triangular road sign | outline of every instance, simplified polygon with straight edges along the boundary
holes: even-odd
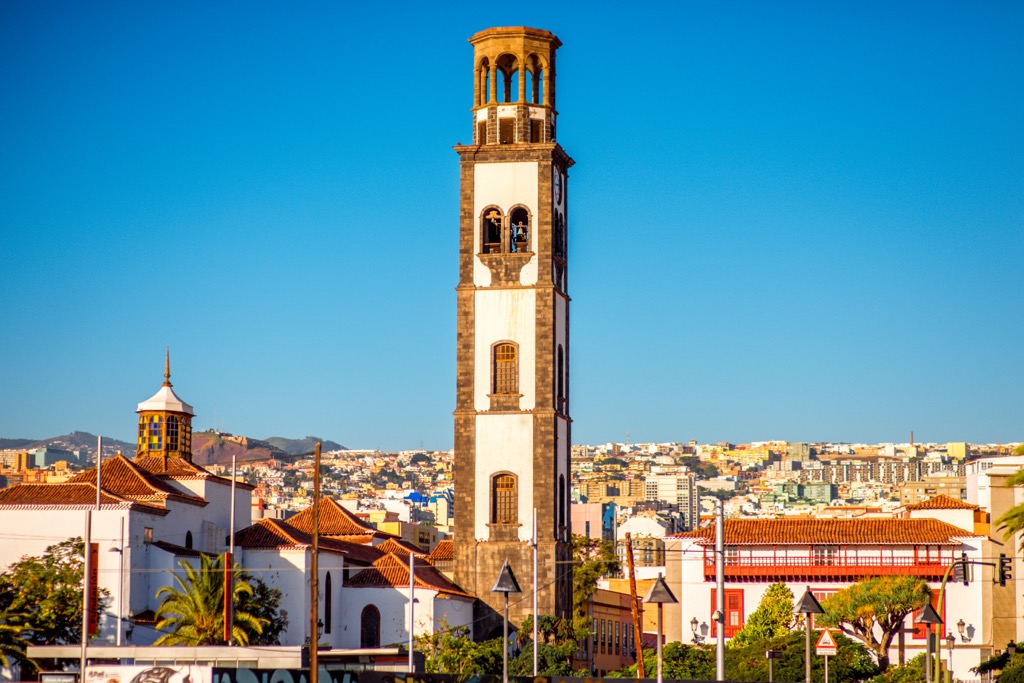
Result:
[[[835,640],[832,636],[830,630],[824,629],[816,644],[816,648],[824,648],[833,649],[837,648],[837,644]]]

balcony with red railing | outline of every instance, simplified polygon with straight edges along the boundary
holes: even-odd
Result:
[[[854,581],[868,577],[890,575],[909,575],[928,580],[941,580],[949,562],[935,557],[891,556],[808,556],[775,557],[767,556],[725,557],[725,580],[735,582],[800,581],[809,580]],[[704,555],[704,581],[715,581],[715,564],[713,552]]]

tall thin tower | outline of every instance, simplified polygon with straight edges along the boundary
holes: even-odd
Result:
[[[569,476],[571,421],[569,414],[569,298],[567,294],[567,171],[574,162],[556,142],[555,53],[561,42],[548,31],[523,27],[486,29],[469,39],[474,48],[473,144],[455,147],[460,157],[460,232],[455,429],[455,582],[498,611],[503,603],[490,589],[507,559],[525,593],[511,606],[510,617],[516,624],[531,612],[533,586],[538,587],[538,612],[565,617],[571,610],[571,558]],[[539,577],[533,578],[531,540],[534,509],[538,519]]]

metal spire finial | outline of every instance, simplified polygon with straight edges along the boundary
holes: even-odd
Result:
[[[166,350],[165,365],[165,371],[164,375],[165,379],[163,386],[170,387],[172,386],[170,379],[170,371],[169,350],[168,346]]]

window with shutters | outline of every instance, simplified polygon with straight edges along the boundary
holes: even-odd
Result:
[[[517,345],[510,342],[504,342],[493,345],[493,378],[492,395],[519,395],[518,380],[518,360]]]
[[[517,483],[515,475],[510,474],[500,474],[493,477],[492,482],[492,507],[491,524],[518,524],[518,516]]]
[[[724,614],[725,638],[731,638],[744,626],[743,589],[725,589],[724,596],[725,607]],[[711,592],[711,615],[717,608],[717,589],[713,588]],[[717,637],[717,624],[716,620],[711,620],[711,638]]]

